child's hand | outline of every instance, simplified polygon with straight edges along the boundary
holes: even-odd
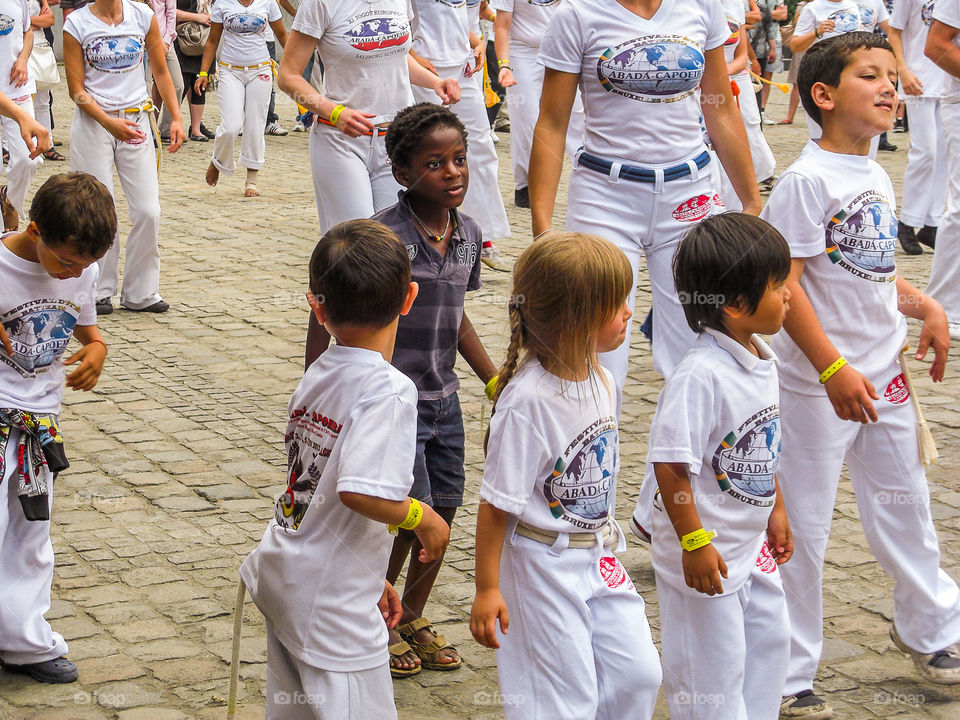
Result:
[[[879,396],[870,381],[850,365],[845,365],[826,381],[824,387],[838,417],[842,419],[863,423],[871,422],[877,422],[878,418],[872,400],[878,400]]]
[[[686,584],[699,592],[712,596],[723,592],[721,577],[725,579],[728,577],[727,568],[723,559],[712,544],[708,544],[694,551],[682,551],[682,563]]]
[[[423,546],[418,559],[425,564],[442,558],[449,541],[450,527],[433,509],[424,504],[422,505],[423,517],[420,523],[413,531],[417,536]]]
[[[500,647],[496,637],[496,624],[498,620],[503,634],[507,634],[509,623],[508,611],[499,589],[494,589],[478,591],[471,609],[470,626],[471,632],[475,640],[480,644],[489,648],[496,649]]]
[[[793,552],[793,546],[792,533],[785,509],[779,503],[773,510],[768,520],[767,531],[767,544],[778,565],[785,563],[789,560]]]
[[[81,390],[88,391],[96,385],[102,371],[103,364],[107,354],[107,347],[100,342],[89,342],[63,363],[69,365],[79,362],[80,366],[66,377],[66,385],[74,390]]]
[[[398,625],[402,615],[402,606],[400,598],[396,590],[389,582],[385,581],[384,591],[378,603],[378,607],[380,610],[388,628],[393,629]]]
[[[512,70],[508,67],[500,68],[499,75],[499,83],[504,87],[516,86],[516,82]]]
[[[935,358],[928,373],[934,382],[942,382],[950,346],[950,340],[947,317],[945,312],[940,304],[928,298],[924,304],[927,309],[924,315],[917,351],[915,356],[917,360],[922,360],[931,346],[934,350]]]

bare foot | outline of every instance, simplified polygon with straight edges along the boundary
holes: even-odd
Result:
[[[420,660],[412,650],[410,650],[399,655],[390,655],[390,667],[401,672],[410,671],[415,669],[420,666]],[[388,645],[392,646],[403,641],[395,629],[390,629],[389,635]]]
[[[209,186],[213,187],[217,185],[220,175],[219,169],[211,162],[208,166],[205,176],[205,180]]]
[[[251,184],[246,186],[244,196],[248,198],[253,197],[259,197],[260,194],[255,184],[254,186]]]

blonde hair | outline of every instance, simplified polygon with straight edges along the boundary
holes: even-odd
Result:
[[[513,273],[513,289],[509,307],[510,339],[505,362],[500,370],[495,401],[518,369],[532,358],[536,358],[547,371],[562,377],[577,377],[588,371],[599,371],[600,366],[595,347],[599,331],[622,307],[633,285],[632,268],[624,253],[610,242],[598,236],[573,232],[551,232],[529,246],[516,263]]]

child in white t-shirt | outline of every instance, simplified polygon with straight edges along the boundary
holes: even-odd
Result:
[[[751,215],[728,213],[708,218],[688,232],[678,249],[673,272],[688,324],[699,337],[672,374],[660,396],[651,431],[646,473],[659,487],[652,511],[652,553],[659,601],[665,695],[672,717],[770,720],[778,715],[789,649],[789,622],[778,566],[792,555],[792,539],[776,477],[780,449],[778,360],[759,336],[779,332],[791,297],[785,285],[790,267],[789,249],[783,237],[767,223]]]
[[[810,717],[814,707],[827,715],[828,705],[811,691],[823,643],[821,588],[824,556],[841,468],[846,462],[868,545],[880,564],[895,580],[893,642],[912,657],[922,677],[938,683],[960,682],[960,659],[954,645],[960,638],[960,588],[942,569],[924,470],[918,449],[915,413],[904,377],[905,315],[923,321],[916,358],[920,360],[931,346],[936,351],[930,374],[934,381],[942,380],[949,344],[946,316],[941,306],[897,274],[895,260],[897,225],[894,189],[885,171],[867,157],[871,138],[891,128],[897,106],[895,57],[887,41],[877,34],[858,32],[821,41],[806,51],[797,78],[804,109],[824,128],[820,141],[810,141],[799,158],[781,177],[762,214],[788,238],[791,251],[791,311],[773,346],[781,360],[781,408],[783,443],[779,477],[795,539],[794,559],[782,571],[793,637],[781,717]]]
[[[413,529],[422,543],[421,560],[430,561],[443,554],[449,538],[449,526],[429,507],[409,498],[416,443],[417,395],[415,384],[390,365],[399,315],[406,314],[417,295],[417,284],[412,282],[409,256],[403,243],[385,226],[369,220],[354,220],[335,226],[323,236],[311,256],[309,302],[315,316],[338,342],[308,367],[289,404],[289,420],[285,436],[288,459],[288,484],[260,543],[241,566],[240,577],[267,621],[267,720],[308,720],[331,717],[389,720],[396,718],[387,652],[387,626],[395,626],[401,617],[400,600],[390,584],[384,582],[391,544],[388,528]]]
[[[610,351],[624,341],[631,311],[625,302],[633,283],[629,261],[619,249],[599,237],[576,233],[552,233],[528,247],[516,264],[509,312],[510,338],[506,361],[500,373],[490,427],[476,534],[476,594],[471,613],[471,632],[479,643],[497,649],[500,690],[507,720],[534,718],[650,719],[662,675],[641,598],[614,552],[624,549],[623,536],[614,518],[619,451],[616,411],[616,387],[611,373],[599,364],[598,352]]]

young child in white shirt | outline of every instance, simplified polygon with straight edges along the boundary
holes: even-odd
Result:
[[[335,226],[322,237],[311,258],[309,302],[315,316],[338,342],[308,367],[289,404],[289,421],[285,435],[288,459],[288,485],[259,545],[240,567],[241,579],[267,620],[267,720],[309,720],[332,717],[390,720],[397,718],[388,661],[387,626],[394,627],[401,617],[400,598],[384,579],[392,542],[387,530],[413,529],[423,546],[420,559],[427,562],[443,554],[449,539],[449,526],[429,507],[407,496],[412,484],[417,422],[417,391],[412,381],[390,365],[399,315],[406,314],[417,295],[406,248],[392,231],[371,220],[354,220]]]
[[[783,445],[779,477],[796,543],[794,557],[783,573],[792,633],[791,653],[781,717],[830,718],[830,707],[811,691],[823,643],[821,584],[824,558],[840,472],[846,462],[868,545],[883,569],[895,579],[893,643],[910,654],[923,678],[940,683],[960,683],[960,658],[954,645],[960,638],[960,588],[940,567],[940,556],[925,474],[918,448],[915,413],[903,377],[907,328],[904,315],[923,321],[916,356],[920,360],[932,346],[936,355],[929,372],[934,381],[942,380],[949,346],[946,315],[940,305],[897,274],[895,259],[897,224],[893,186],[884,170],[867,156],[872,138],[891,128],[897,107],[897,63],[890,45],[878,34],[857,32],[821,41],[806,51],[797,78],[804,109],[823,129],[822,139],[811,142],[779,180],[762,215],[789,239],[792,261],[790,279],[791,311],[773,346],[781,360],[781,406]]]
[[[787,311],[790,294],[785,284],[790,268],[789,248],[782,236],[767,223],[751,215],[728,213],[707,218],[688,232],[678,249],[673,272],[688,324],[699,337],[664,386],[653,422],[645,473],[659,485],[652,512],[652,551],[660,612],[664,691],[672,718],[771,720],[778,715],[789,650],[789,631],[786,605],[778,567],[792,555],[792,537],[775,475],[781,450],[777,358],[758,336],[778,333]]]

